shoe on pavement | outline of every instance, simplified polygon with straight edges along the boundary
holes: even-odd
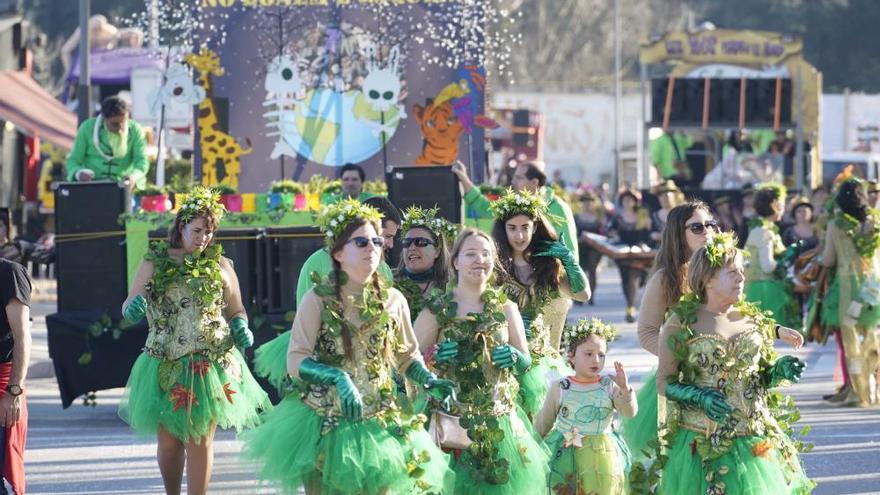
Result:
[[[823,400],[828,402],[835,403],[841,402],[846,399],[851,389],[851,385],[847,384],[840,387],[836,393],[832,394],[824,395],[822,398]]]

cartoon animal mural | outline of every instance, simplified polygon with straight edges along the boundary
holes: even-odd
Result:
[[[224,75],[224,70],[221,65],[219,56],[212,50],[202,48],[198,55],[194,54],[187,55],[185,59],[187,63],[191,65],[198,74],[198,82],[205,90],[207,97],[202,100],[198,108],[198,124],[200,135],[200,144],[202,159],[202,185],[213,185],[222,184],[237,188],[240,171],[240,157],[252,153],[253,149],[250,140],[246,138],[247,148],[243,148],[233,137],[220,129],[213,100],[212,77],[219,77]],[[223,177],[218,177],[217,160],[223,161],[225,173]]]
[[[379,65],[374,47],[371,45],[366,48],[368,61],[367,68],[368,72],[362,83],[360,92],[356,98],[353,111],[355,118],[367,125],[371,130],[374,136],[378,137],[384,132],[383,141],[387,142],[401,120],[407,118],[405,107],[401,102],[401,84],[399,71],[400,53],[399,48],[395,45],[390,49],[387,66],[383,67]]]
[[[451,99],[438,105],[434,104],[433,99],[428,99],[424,107],[416,104],[412,107],[415,118],[419,123],[423,139],[422,153],[417,157],[414,163],[418,165],[446,165],[454,163],[458,157],[459,139],[465,129],[455,114]]]
[[[297,151],[302,145],[302,138],[296,126],[296,105],[301,103],[305,96],[305,87],[299,71],[303,60],[283,54],[276,57],[268,64],[264,86],[267,93],[263,106],[272,108],[262,115],[268,119],[267,127],[276,129],[266,135],[270,137],[279,137],[270,155],[270,159],[275,159],[283,155],[297,157]]]
[[[186,106],[202,103],[206,95],[205,89],[193,82],[192,77],[187,67],[180,63],[175,62],[169,65],[164,74],[164,83],[160,87],[153,90],[149,96],[151,114],[156,115],[160,113],[162,106],[169,107],[175,102]]]

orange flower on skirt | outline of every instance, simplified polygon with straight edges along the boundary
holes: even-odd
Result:
[[[766,457],[770,450],[774,448],[772,443],[767,440],[762,440],[753,446],[752,452],[755,457]]]

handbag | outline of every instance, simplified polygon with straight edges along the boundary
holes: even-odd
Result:
[[[459,417],[450,415],[436,410],[432,415],[429,429],[429,433],[437,446],[452,449],[467,449],[472,443],[465,429],[461,427]]]

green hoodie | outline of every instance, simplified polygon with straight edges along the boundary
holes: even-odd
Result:
[[[98,143],[100,150],[96,149],[93,137],[97,118],[92,118],[83,122],[80,126],[70,154],[67,159],[67,177],[70,182],[76,180],[76,174],[79,170],[86,169],[93,171],[95,175],[93,180],[111,180],[118,181],[128,176],[132,177],[137,187],[144,187],[146,183],[146,175],[149,169],[149,163],[145,151],[145,141],[143,132],[139,124],[131,119],[128,120],[127,145],[128,151],[124,157],[110,159],[109,166],[104,156],[112,156],[113,152],[110,142],[109,133],[103,125],[99,128]]]

